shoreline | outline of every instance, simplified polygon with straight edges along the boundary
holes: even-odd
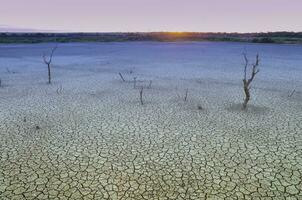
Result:
[[[199,33],[181,32],[177,33],[173,32],[161,32],[139,33],[14,33],[0,33],[0,44],[24,44],[57,42],[58,43],[69,43],[76,42],[80,43],[87,42],[99,42],[103,43],[112,42],[205,42],[236,42],[249,43],[272,44],[302,44],[302,33],[288,32],[257,33]]]

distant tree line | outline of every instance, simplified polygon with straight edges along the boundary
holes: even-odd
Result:
[[[177,41],[225,41],[244,42],[267,43],[302,43],[302,32],[279,32],[257,33],[215,33],[207,32],[209,33],[187,32],[151,32],[149,33],[0,33],[0,43],[31,43],[54,42],[62,43],[67,42],[115,42],[138,41],[168,41],[172,42]]]

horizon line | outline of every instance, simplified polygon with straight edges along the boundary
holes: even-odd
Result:
[[[88,34],[98,34],[127,33],[180,33],[178,34],[185,33],[209,33],[228,34],[250,34],[269,33],[302,33],[302,31],[271,31],[251,32],[230,32],[216,31],[218,32],[212,31],[1,31],[0,29],[0,33],[17,34],[73,34],[78,33],[83,34],[87,33]]]

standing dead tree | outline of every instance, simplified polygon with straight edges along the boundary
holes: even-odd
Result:
[[[54,53],[58,47],[57,44],[56,46],[52,48],[50,55],[47,57],[44,52],[43,56],[43,60],[46,65],[47,65],[48,71],[48,83],[51,84],[51,66]]]
[[[123,82],[125,82],[125,80],[122,74],[119,72],[119,75]]]
[[[260,70],[258,68],[260,60],[259,58],[259,54],[256,55],[256,62],[251,65],[252,69],[251,70],[251,74],[250,78],[247,78],[247,74],[249,63],[249,61],[246,54],[245,53],[243,54],[245,62],[244,71],[243,87],[245,95],[245,97],[242,108],[244,110],[246,110],[247,106],[248,103],[251,97],[250,91],[251,87],[251,84],[257,74]]]
[[[145,88],[141,87],[139,94],[140,94],[140,102],[142,106],[144,104],[143,99],[143,89]]]
[[[137,77],[132,78],[134,79],[133,83],[134,83],[133,87],[135,90],[136,86],[136,81]]]
[[[187,101],[188,93],[188,89],[185,90],[185,94],[184,101],[186,102]]]

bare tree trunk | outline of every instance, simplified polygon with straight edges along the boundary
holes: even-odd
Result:
[[[136,86],[136,81],[137,77],[134,77],[134,85],[133,87],[135,90]]]
[[[143,86],[140,91],[140,102],[142,106],[144,104],[143,99]]]
[[[251,97],[250,92],[251,86],[250,86],[256,75],[259,71],[258,66],[260,61],[258,53],[256,56],[256,61],[253,65],[252,63],[252,68],[251,75],[249,79],[247,79],[247,69],[249,65],[249,62],[247,57],[246,54],[242,54],[244,55],[245,63],[244,71],[243,86],[245,97],[242,107],[243,110],[246,110],[248,102],[249,102]]]
[[[51,84],[51,67],[49,63],[48,66],[48,83]]]
[[[244,82],[244,88],[245,98],[243,104],[243,108],[242,106],[243,110],[246,110],[248,102],[249,102],[250,98],[250,92],[246,81],[242,81]]]
[[[188,89],[186,89],[185,94],[184,101],[186,102],[187,101],[188,93]]]

